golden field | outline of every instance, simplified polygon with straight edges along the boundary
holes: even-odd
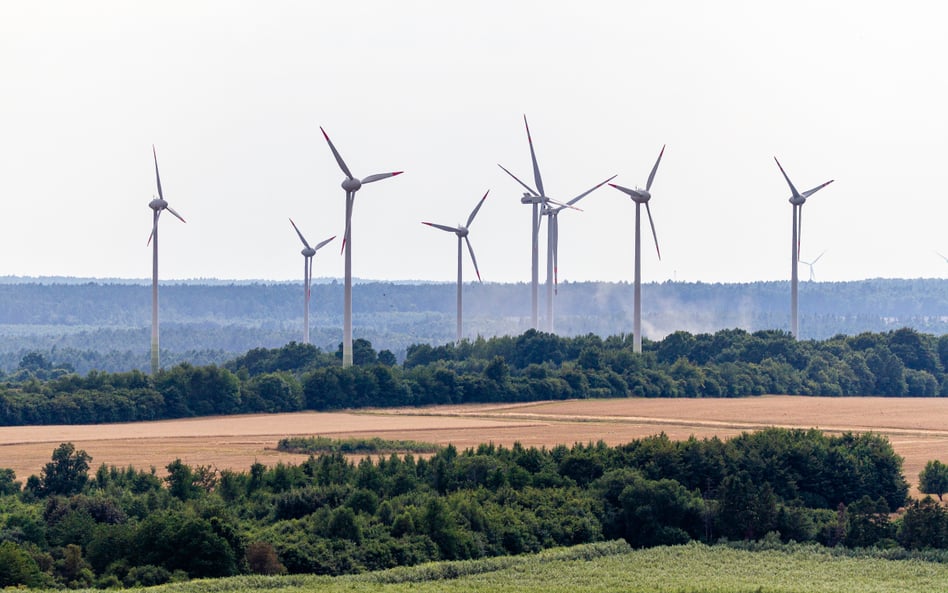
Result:
[[[461,449],[487,442],[508,445],[518,441],[527,446],[548,446],[603,440],[611,446],[664,431],[672,439],[718,436],[722,438],[766,427],[818,428],[827,432],[870,431],[887,436],[897,453],[903,457],[905,477],[914,487],[919,473],[930,458],[948,463],[948,398],[826,398],[787,396],[768,396],[736,399],[649,399],[575,400],[518,404],[487,404],[417,408],[378,409],[327,413],[307,412],[267,415],[246,415],[122,424],[59,426],[0,427],[0,466],[14,469],[19,480],[40,472],[58,443],[70,441],[93,457],[93,469],[101,464],[163,469],[169,462],[179,458],[190,466],[207,465],[222,469],[247,470],[252,463],[301,462],[306,457],[275,451],[278,440],[286,436],[319,435],[336,438],[377,436],[383,438],[453,444]]]

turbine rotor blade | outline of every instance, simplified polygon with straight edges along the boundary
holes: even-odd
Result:
[[[336,236],[333,236],[317,244],[315,248],[313,248],[314,251],[318,251],[319,249],[323,247],[336,238]]]
[[[292,225],[305,247],[309,249],[311,247],[310,246],[304,237],[301,232],[295,224],[293,220],[290,218],[291,225]]]
[[[648,178],[646,187],[646,191],[649,191],[653,181],[660,162],[662,158],[665,146],[664,144]]]
[[[572,205],[603,185],[614,179],[618,175],[613,175],[613,176],[596,185],[585,192],[579,195],[568,202],[567,201],[567,205]]]
[[[536,197],[540,197],[540,194],[535,190],[526,184],[518,178],[512,173],[504,167],[499,164],[497,165],[522,186],[531,194]]]
[[[481,279],[475,255],[469,239],[467,236],[463,236],[466,243],[479,281],[483,281]]]
[[[651,213],[650,212],[649,203],[645,202],[646,209],[652,233],[656,248],[658,259],[661,260],[661,256],[656,232]]]
[[[160,199],[164,200],[163,196],[161,183],[160,181],[160,177],[157,160],[156,150],[153,144],[153,154],[154,158],[157,186],[159,197]]]
[[[537,161],[531,136],[527,122],[526,116],[524,114],[524,121],[529,144],[536,186],[542,196],[545,196],[545,193]]]
[[[377,181],[383,179],[399,175],[403,173],[403,171],[398,171],[396,172],[384,173],[371,175],[361,180],[361,184],[365,184]]]
[[[347,192],[346,198],[347,202],[347,212],[345,230],[343,237],[340,254],[344,252],[350,238],[351,224],[351,216],[354,203],[353,195],[351,192]]]
[[[567,208],[578,211],[584,211],[579,208],[574,206],[570,203],[563,203],[553,199],[544,197],[544,204],[552,204],[556,206],[560,207],[560,209]]]
[[[618,185],[609,183],[609,185],[614,188],[630,196],[633,196],[637,194],[635,190]]]
[[[423,222],[421,223],[431,227],[450,232],[457,234],[461,230],[457,228],[430,222]]]
[[[341,156],[338,152],[330,139],[324,129],[320,126],[320,130],[321,130],[339,166],[346,176],[350,179],[354,179],[354,178]]]
[[[158,219],[160,218],[161,210],[158,210],[155,214],[154,219],[153,228],[146,243],[146,246],[150,244],[153,238],[157,234],[158,226]]]
[[[552,245],[553,249],[553,261],[554,283],[554,294],[558,294],[558,217],[556,213],[551,215],[548,231],[552,233],[553,237]]]
[[[830,180],[816,187],[806,191],[801,195],[805,198],[807,198],[821,189],[825,187],[834,182],[834,180]]]
[[[805,198],[797,190],[792,183],[777,159],[774,157],[779,169],[783,175],[791,190],[793,197],[798,198]]]
[[[470,227],[475,217],[485,200],[490,190],[488,190],[481,199],[471,213],[468,218],[465,226],[468,228]]]
[[[802,203],[798,206],[799,210],[798,214],[797,233],[797,258],[799,261],[801,252],[802,238]]]
[[[820,253],[820,254],[811,264],[811,265],[817,263],[822,256],[826,253],[825,249],[824,251]]]
[[[183,222],[186,223],[186,221],[175,211],[169,206],[165,208],[168,211],[177,218]]]

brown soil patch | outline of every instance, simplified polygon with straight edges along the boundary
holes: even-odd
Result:
[[[948,399],[920,398],[824,398],[772,396],[738,399],[654,399],[578,400],[524,404],[452,406],[357,411],[350,413],[303,413],[222,417],[128,424],[30,427],[0,427],[0,466],[14,469],[19,479],[39,473],[58,443],[70,441],[93,456],[93,466],[107,465],[163,468],[176,458],[188,464],[246,471],[255,460],[266,464],[302,462],[305,456],[280,453],[274,449],[280,437],[300,435],[367,436],[454,444],[461,449],[487,442],[510,445],[517,441],[527,446],[550,446],[602,440],[612,445],[663,432],[673,439],[718,436],[723,438],[770,426],[817,428],[830,432],[871,431],[886,435],[903,460],[906,479],[914,484],[926,461],[937,458],[948,464]]]

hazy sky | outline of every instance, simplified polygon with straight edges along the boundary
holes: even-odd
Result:
[[[817,280],[849,280],[876,277],[948,277],[948,245],[945,173],[948,156],[948,38],[944,30],[948,8],[933,2],[546,1],[150,2],[35,2],[7,0],[0,10],[0,275],[145,278],[151,274],[149,201],[156,192],[151,147],[156,144],[165,198],[188,222],[161,217],[161,278],[294,279],[302,276],[301,246],[287,219],[292,216],[311,243],[344,232],[343,177],[318,129],[324,127],[356,176],[403,169],[406,174],[366,186],[357,194],[353,227],[353,273],[360,278],[454,280],[455,238],[419,223],[462,224],[484,191],[492,190],[470,232],[485,281],[530,280],[530,215],[518,185],[497,167],[498,162],[532,185],[532,173],[522,116],[528,116],[547,195],[567,201],[612,174],[620,185],[643,185],[659,151],[667,143],[650,201],[663,254],[659,262],[647,234],[644,239],[643,280],[743,282],[789,278],[791,215],[788,189],[774,162],[775,154],[801,191],[833,178],[836,182],[809,199],[803,210],[803,260],[826,253],[816,266]],[[560,280],[632,280],[634,203],[613,188],[603,187],[560,216]],[[343,275],[339,238],[315,256],[314,277]]]

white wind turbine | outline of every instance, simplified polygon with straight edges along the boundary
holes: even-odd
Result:
[[[538,297],[538,284],[539,264],[538,259],[539,247],[539,230],[541,222],[541,208],[546,209],[551,205],[579,210],[571,204],[606,183],[601,183],[565,204],[548,197],[545,193],[526,116],[524,114],[524,121],[529,144],[536,188],[531,188],[503,166],[498,164],[500,168],[527,190],[521,198],[521,204],[532,204],[532,249],[531,274],[532,327],[539,330]],[[548,239],[548,269],[547,280],[548,302],[548,329],[552,332],[552,300],[553,282],[552,263],[551,259],[553,249]]]
[[[310,335],[309,316],[311,291],[312,271],[312,261],[313,257],[318,250],[333,240],[335,236],[318,243],[315,247],[311,247],[291,218],[289,220],[304,246],[300,253],[304,256],[304,320],[303,343],[310,344]]]
[[[792,194],[789,200],[793,207],[792,230],[791,300],[791,335],[796,339],[798,335],[798,267],[800,243],[800,234],[802,226],[802,206],[811,195],[834,181],[830,180],[800,194],[792,183],[777,159],[773,157],[790,188]]]
[[[374,174],[360,180],[354,177],[322,127],[320,128],[341,170],[346,176],[341,185],[346,194],[345,232],[343,238],[342,248],[345,258],[344,302],[343,355],[342,365],[347,367],[352,365],[352,287],[351,264],[351,220],[355,194],[364,184],[399,175],[402,171]]]
[[[638,188],[630,189],[614,184],[609,185],[629,195],[636,205],[635,216],[634,261],[634,319],[633,352],[640,353],[642,349],[641,304],[641,248],[640,215],[641,204],[645,205],[659,260],[661,259],[660,252],[654,225],[648,202],[651,198],[650,189],[663,154],[665,147],[664,145],[649,175],[645,189]]]
[[[459,225],[455,227],[428,222],[421,223],[442,230],[456,234],[458,239],[457,256],[457,322],[457,343],[461,342],[462,336],[462,239],[466,244],[479,281],[481,281],[481,278],[472,246],[468,237],[471,224],[486,198],[489,192],[489,189],[477,204],[469,216],[465,225]]]
[[[544,206],[542,214],[547,216],[547,236],[548,242],[547,265],[547,289],[546,293],[547,301],[547,329],[550,333],[554,332],[553,296],[558,293],[558,216],[560,212],[568,208],[573,208],[574,204],[593,191],[617,176],[613,176],[574,198],[564,205],[553,206],[548,203]]]
[[[811,282],[815,281],[815,277],[814,266],[822,257],[826,252],[825,250],[811,262],[808,262],[801,259],[800,262],[808,266],[809,268],[809,281]]]
[[[163,195],[158,166],[155,145],[153,149],[158,196],[149,203],[149,207],[153,210],[153,228],[149,236],[148,243],[152,244],[153,254],[152,289],[152,321],[151,344],[151,373],[154,377],[160,368],[159,353],[158,289],[158,222],[162,211],[166,210],[181,221],[186,222],[182,217],[169,206]]]

